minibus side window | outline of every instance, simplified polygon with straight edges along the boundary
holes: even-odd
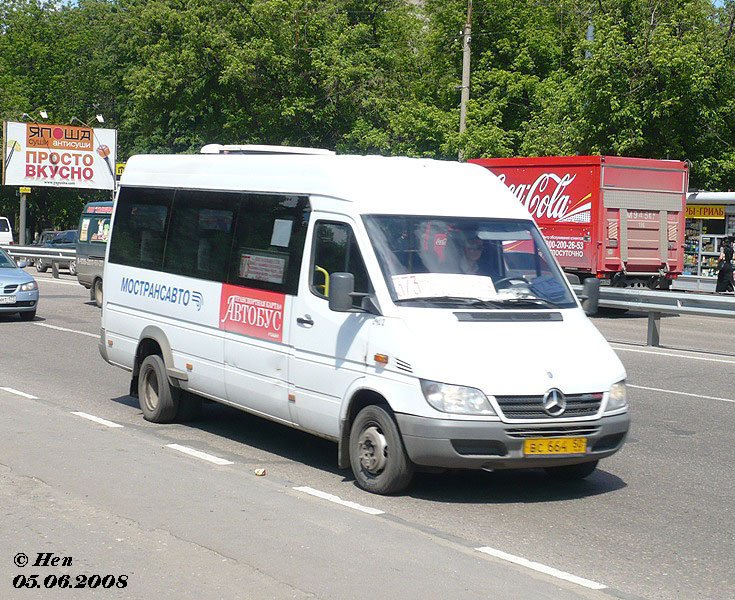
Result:
[[[355,286],[355,292],[370,293],[370,284],[368,274],[352,229],[348,224],[321,221],[316,224],[314,238],[313,263],[311,273],[310,290],[318,296],[324,298],[328,298],[329,277],[336,272],[348,272],[354,274]],[[363,298],[356,298],[352,301],[354,306],[359,307]]]
[[[298,292],[299,271],[302,259],[310,211],[309,201],[306,197],[269,194],[240,194],[240,203],[229,264],[228,283],[241,286],[294,295]]]
[[[221,282],[226,279],[228,263],[227,258],[231,251],[237,204],[237,194],[232,193],[191,190],[178,190],[175,195],[166,244],[166,248],[163,268],[165,272]]]
[[[120,192],[118,199],[115,220],[115,225],[109,257],[110,262],[161,271],[162,267],[167,225],[174,191],[166,189],[132,188],[123,187]]]

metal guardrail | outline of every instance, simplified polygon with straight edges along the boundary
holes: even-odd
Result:
[[[572,289],[585,305],[592,296],[598,296],[597,304],[601,307],[648,313],[647,345],[660,346],[660,314],[674,314],[695,315],[705,317],[716,317],[735,318],[735,296],[721,296],[712,294],[649,290],[644,288],[615,288],[606,286],[594,287],[589,286],[596,280],[587,280],[587,286],[572,285]],[[47,247],[31,246],[1,245],[13,258],[46,259],[51,263],[54,277],[58,277],[58,259],[76,259],[76,249],[55,249]]]
[[[709,294],[646,290],[642,288],[615,288],[603,286],[599,288],[599,306],[604,307],[648,313],[647,344],[651,346],[660,346],[660,320],[661,314],[674,314],[693,315],[705,317],[716,317],[735,318],[735,296],[722,296]],[[587,297],[582,285],[573,285],[574,292],[582,299]]]
[[[38,259],[43,259],[48,262],[52,269],[53,277],[58,278],[58,270],[60,262],[67,264],[72,261],[76,260],[76,249],[57,249],[46,246],[32,246],[2,245],[0,247],[16,260],[27,259],[32,262]]]

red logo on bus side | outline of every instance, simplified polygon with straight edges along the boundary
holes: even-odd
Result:
[[[223,284],[221,296],[219,322],[219,327],[224,330],[274,342],[281,342],[284,316],[285,295],[268,291]]]

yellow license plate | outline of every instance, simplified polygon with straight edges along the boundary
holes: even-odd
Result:
[[[524,442],[524,455],[545,455],[568,454],[581,454],[586,452],[586,438],[563,438],[559,439],[526,439]]]

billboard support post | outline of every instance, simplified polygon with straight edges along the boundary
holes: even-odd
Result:
[[[20,204],[19,245],[24,246],[26,245],[26,210],[27,208],[26,193],[24,192],[20,194]]]

